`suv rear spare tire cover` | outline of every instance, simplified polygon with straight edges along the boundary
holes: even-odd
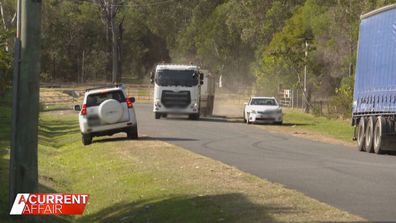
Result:
[[[113,99],[109,99],[100,104],[98,111],[100,119],[105,122],[109,124],[115,123],[120,120],[123,114],[123,110],[121,105],[118,101]]]

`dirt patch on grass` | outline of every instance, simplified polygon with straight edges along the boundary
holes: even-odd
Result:
[[[326,143],[333,144],[343,145],[351,148],[352,149],[356,146],[353,142],[351,136],[351,142],[347,142],[343,140],[337,139],[333,137],[324,135],[316,132],[300,128],[296,125],[285,123],[285,124],[281,126],[273,125],[253,125],[258,128],[264,129],[271,132],[288,134],[293,136],[311,140],[314,141],[322,142]]]

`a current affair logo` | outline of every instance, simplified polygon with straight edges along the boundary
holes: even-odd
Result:
[[[89,198],[89,194],[39,194],[19,193],[16,197],[14,203],[10,212],[10,215],[79,215],[83,214],[85,208]]]

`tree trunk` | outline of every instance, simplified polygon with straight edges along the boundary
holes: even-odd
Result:
[[[118,37],[118,31],[115,25],[115,13],[116,8],[115,3],[117,2],[113,0],[112,2],[111,11],[111,15],[114,15],[114,16],[111,17],[111,22],[112,42],[112,83],[117,83],[118,81]]]

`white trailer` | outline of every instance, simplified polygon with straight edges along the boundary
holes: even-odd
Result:
[[[201,86],[200,108],[200,113],[204,116],[211,116],[213,113],[215,94],[215,79],[210,73],[208,70],[201,70],[202,75],[204,76],[203,80],[203,84]]]

